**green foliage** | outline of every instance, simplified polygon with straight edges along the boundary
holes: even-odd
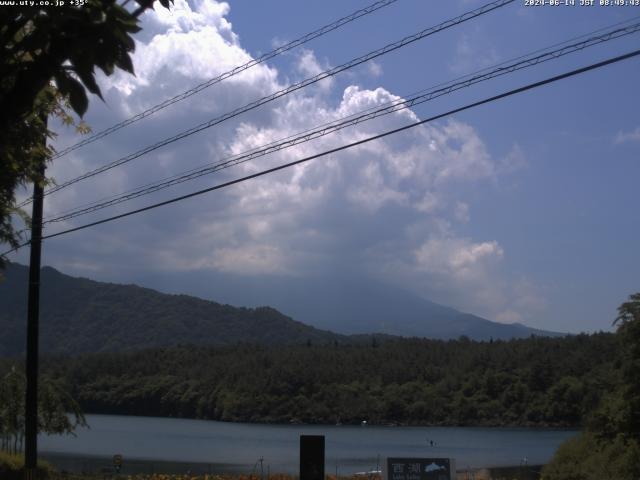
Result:
[[[310,339],[313,345],[343,340],[347,337],[316,329],[295,321],[271,308],[263,307],[252,309],[234,307],[183,295],[169,295],[131,285],[121,285],[102,283],[67,276],[45,266],[41,273],[40,322],[40,352],[73,354],[94,351],[116,351],[182,344],[232,345],[242,342],[273,344],[292,343],[300,344]],[[0,283],[0,356],[18,356],[24,353],[26,327],[23,322],[26,317],[28,267],[9,263],[6,270],[6,281]]]
[[[640,478],[640,444],[636,441],[629,441],[618,435],[606,442],[600,441],[596,435],[590,432],[585,432],[561,445],[551,462],[543,468],[542,480],[635,480]]]
[[[64,97],[68,97],[73,110],[81,116],[85,113],[88,103],[85,89],[101,97],[101,92],[95,80],[95,67],[110,75],[118,68],[134,74],[130,53],[136,48],[132,35],[139,31],[138,18],[143,11],[153,6],[153,0],[137,0],[139,7],[132,12],[111,0],[87,0],[81,5],[45,8],[39,7],[8,6],[0,11],[0,42],[4,45],[0,57],[0,71],[2,75],[2,121],[4,127],[33,114],[38,97],[54,79],[57,87]],[[170,0],[159,0],[164,7],[169,8]]]
[[[579,426],[610,388],[617,343],[612,333],[558,338],[536,338],[488,343],[466,341],[404,340],[382,341],[373,349],[370,342],[356,345],[313,342],[309,347],[304,339],[297,346],[275,347],[247,345],[219,348],[188,346],[131,352],[82,355],[74,358],[56,357],[43,362],[45,374],[73,386],[71,393],[85,411],[94,413],[166,416],[254,422],[359,423],[363,420],[377,424],[466,425]],[[535,366],[531,358],[545,358],[552,366],[545,389],[531,389],[527,383]]]
[[[614,324],[618,324],[617,338],[619,346],[615,354],[614,369],[610,378],[613,383],[594,410],[587,419],[587,429],[581,436],[562,445],[551,462],[544,470],[543,479],[550,480],[634,480],[640,478],[640,374],[640,293],[630,295],[629,301],[622,304],[618,310],[619,314]]]
[[[24,456],[20,454],[10,454],[6,452],[0,451],[0,478],[3,480],[24,480]],[[38,460],[37,467],[37,479],[45,480],[51,477],[53,473],[52,467],[46,462],[42,460]]]
[[[5,451],[17,453],[21,447],[24,431],[24,420],[25,380],[24,376],[13,367],[0,380],[0,448]]]
[[[53,135],[47,128],[46,117],[53,113],[67,120],[71,119],[64,109],[66,100],[79,117],[85,114],[88,104],[86,90],[102,98],[100,90],[95,80],[95,67],[110,75],[118,68],[133,74],[133,67],[130,55],[135,46],[132,35],[140,30],[137,19],[142,12],[153,5],[153,0],[136,0],[139,6],[132,13],[112,0],[86,0],[80,5],[50,6],[4,6],[0,11],[0,123],[0,242],[16,246],[20,237],[11,224],[11,215],[20,214],[15,205],[15,189],[31,181],[44,182],[44,164],[52,152],[44,146],[44,139]],[[161,4],[168,8],[171,0],[160,0]]]
[[[618,324],[617,334],[621,337],[622,349],[621,355],[622,361],[622,376],[621,395],[625,404],[621,417],[622,423],[620,432],[627,437],[640,441],[640,292],[630,296],[629,301],[622,304],[618,310],[619,314],[614,323]]]
[[[78,404],[68,393],[68,388],[60,381],[45,377],[40,379],[38,395],[38,431],[50,434],[72,434],[77,426],[86,426],[86,422]],[[16,454],[22,450],[25,425],[25,397],[26,379],[23,373],[13,366],[9,366],[6,373],[0,378],[0,450],[10,453]]]

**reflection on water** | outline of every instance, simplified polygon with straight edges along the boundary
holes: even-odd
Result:
[[[299,438],[301,434],[326,435],[326,473],[335,473],[336,466],[340,475],[374,468],[379,456],[384,464],[385,457],[455,457],[458,468],[510,465],[519,465],[526,456],[528,465],[546,463],[560,444],[577,433],[577,431],[517,428],[420,427],[262,425],[162,418],[92,415],[86,415],[91,428],[78,430],[76,437],[41,436],[39,440],[40,450],[46,454],[57,454],[54,463],[69,470],[82,470],[83,461],[89,470],[97,471],[96,464],[107,469],[114,454],[122,454],[128,473],[155,468],[165,471],[220,472],[259,472],[258,458],[264,457],[263,471],[294,473],[298,472]],[[160,462],[172,461],[175,468],[160,467]]]

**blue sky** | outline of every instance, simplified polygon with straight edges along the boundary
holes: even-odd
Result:
[[[190,293],[177,279],[189,273],[259,277],[286,277],[296,282],[319,276],[357,275],[389,283],[437,302],[502,322],[518,321],[537,328],[574,332],[609,329],[618,305],[639,288],[640,215],[637,208],[637,180],[640,176],[640,61],[635,59],[474,109],[357,150],[317,160],[311,164],[132,218],[46,241],[43,262],[71,274],[126,283],[142,278],[163,278],[149,285]],[[534,7],[518,2],[416,43],[178,143],[109,173],[47,197],[47,216],[337,118],[639,15],[638,7]],[[146,14],[135,57],[136,79],[122,74],[100,80],[107,102],[93,101],[86,120],[96,131],[370,3],[365,1],[300,2],[275,0],[268,2],[177,2],[173,10]],[[160,114],[55,161],[50,171],[57,180],[62,181],[328,68],[482,5],[480,1],[400,1],[231,80],[210,88]],[[402,125],[506,90],[637,48],[640,36],[634,34],[495,81],[487,82],[406,111],[276,155],[109,210],[51,227],[48,233],[215,183]],[[58,148],[79,141],[72,133],[59,127]],[[26,251],[11,257],[26,263]]]

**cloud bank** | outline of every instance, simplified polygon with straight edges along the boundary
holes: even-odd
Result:
[[[80,234],[52,244],[51,263],[90,275],[102,264],[125,272],[134,269],[151,269],[164,272],[206,270],[245,275],[283,275],[298,279],[321,275],[362,274],[407,288],[427,298],[500,321],[521,321],[545,305],[536,288],[524,279],[517,286],[508,280],[503,266],[509,255],[497,238],[473,238],[459,233],[459,227],[473,220],[473,204],[459,194],[467,185],[495,184],[527,162],[517,145],[505,158],[494,157],[474,126],[453,119],[423,126],[169,207]],[[78,184],[47,200],[48,215],[203,164],[232,155],[400,98],[384,88],[366,89],[355,83],[344,88],[330,79],[159,151],[90,182]],[[88,120],[96,131],[251,59],[226,17],[230,7],[225,2],[177,0],[170,12],[162,9],[146,14],[134,57],[136,77],[119,74],[101,80],[108,103],[93,106]],[[56,178],[64,180],[206,119],[211,118],[285,87],[292,80],[314,75],[330,66],[327,59],[318,59],[311,49],[290,55],[290,70],[260,65],[207,90],[131,128],[57,161],[52,171]],[[417,114],[407,109],[259,159],[110,211],[116,212],[251,173],[358,140],[418,120]],[[374,80],[382,74],[381,66],[373,63],[362,71]],[[62,134],[60,143],[75,141]]]

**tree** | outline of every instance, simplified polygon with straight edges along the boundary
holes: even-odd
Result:
[[[24,407],[25,377],[13,369],[0,380],[0,422],[0,448],[10,453],[17,453],[21,444],[24,432]]]
[[[635,293],[618,308],[618,315],[613,323],[619,326],[616,335],[620,343],[620,348],[617,362],[620,366],[617,385],[603,400],[588,422],[586,432],[562,445],[552,460],[543,470],[543,478],[547,480],[633,480],[640,478],[640,374],[640,297],[640,293]]]
[[[640,293],[635,293],[629,297],[629,301],[622,304],[618,310],[618,316],[614,322],[618,327],[617,333],[620,337],[622,348],[621,356],[622,360],[622,366],[621,373],[624,383],[621,390],[621,396],[625,404],[625,408],[622,414],[622,424],[620,429],[622,434],[629,438],[640,441]]]
[[[635,480],[639,478],[640,472],[640,445],[636,443],[629,443],[618,437],[606,442],[601,441],[597,436],[590,432],[584,432],[579,436],[562,443],[551,462],[543,468],[542,480]]]
[[[103,98],[95,79],[95,67],[110,75],[118,68],[134,75],[134,71],[130,53],[136,48],[132,35],[140,30],[138,24],[140,15],[149,8],[153,8],[154,0],[135,0],[138,6],[130,11],[126,7],[130,0],[119,4],[114,0],[84,0],[75,4],[40,7],[4,6],[0,11],[0,126],[0,244],[7,243],[15,248],[21,237],[12,224],[12,215],[28,217],[15,206],[15,190],[31,182],[45,182],[42,168],[53,152],[44,146],[44,139],[54,135],[47,127],[46,117],[52,113],[62,117],[67,123],[70,118],[65,109],[65,100],[77,115],[83,116],[88,106],[87,91]],[[166,9],[173,0],[158,0]]]
[[[604,440],[609,440],[621,434],[625,439],[640,442],[640,373],[640,320],[640,293],[635,293],[629,297],[629,301],[622,304],[618,309],[618,315],[613,324],[618,325],[617,336],[620,343],[618,361],[620,367],[618,373],[618,386],[610,392],[593,415],[590,424],[591,430]]]
[[[78,404],[68,393],[66,388],[58,381],[47,378],[43,378],[38,396],[38,431],[50,434],[72,434],[77,426],[87,426],[86,422]],[[0,449],[10,453],[17,453],[22,450],[25,426],[24,407],[26,379],[23,373],[13,367],[7,374],[0,378]]]

